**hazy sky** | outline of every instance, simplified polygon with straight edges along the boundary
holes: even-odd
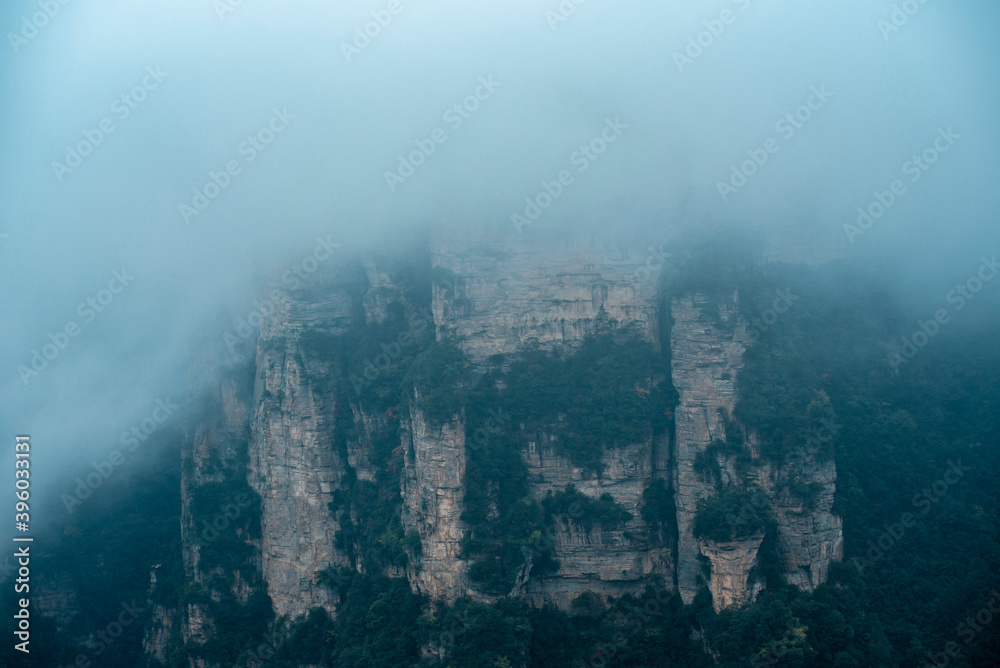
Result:
[[[294,263],[329,235],[345,252],[397,230],[434,221],[513,228],[510,217],[567,169],[574,181],[534,225],[576,235],[593,226],[659,240],[666,226],[696,226],[707,218],[766,226],[785,244],[849,256],[883,268],[891,283],[932,300],[977,270],[980,254],[997,252],[998,93],[1000,8],[993,0],[912,0],[890,0],[653,2],[526,0],[355,2],[237,0],[6,0],[0,10],[0,263],[0,426],[6,440],[26,431],[38,442],[38,463],[87,462],[117,447],[119,434],[152,413],[157,399],[181,399],[190,338],[220,304],[246,310],[253,261]],[[27,386],[17,369],[72,320],[81,330]],[[899,180],[902,187],[884,214],[850,244],[844,228]],[[419,143],[435,149],[404,181],[386,178]],[[761,163],[739,188],[721,194],[719,184],[754,155]],[[602,135],[615,138],[593,161],[577,151]],[[220,188],[212,200],[197,199],[214,174]],[[111,296],[101,312],[84,304]],[[911,162],[927,151],[934,164]]]

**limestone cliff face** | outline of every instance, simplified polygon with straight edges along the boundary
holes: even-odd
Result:
[[[698,541],[700,553],[709,561],[710,569],[708,587],[712,595],[713,605],[716,612],[732,607],[740,607],[753,601],[763,588],[763,583],[759,581],[751,581],[751,574],[756,562],[759,549],[764,537],[764,533],[743,539],[719,542],[713,541]]]
[[[432,258],[434,277],[434,318],[440,335],[464,337],[463,347],[472,360],[483,360],[494,354],[511,354],[533,339],[543,343],[576,343],[593,330],[602,308],[610,320],[623,324],[635,324],[650,341],[658,342],[656,282],[647,268],[648,251],[622,249],[612,244],[591,239],[562,239],[540,242],[507,234],[455,239],[455,233],[432,241]]]
[[[227,598],[243,604],[263,586],[255,558],[251,557],[234,567],[223,567],[204,558],[206,550],[210,551],[223,532],[233,530],[236,541],[247,546],[251,554],[260,550],[255,532],[249,529],[256,520],[245,511],[251,504],[241,496],[242,507],[232,495],[214,495],[207,504],[201,492],[208,488],[235,489],[245,485],[245,462],[248,440],[248,421],[250,409],[249,365],[227,366],[219,347],[208,344],[191,364],[191,382],[198,390],[195,413],[188,421],[181,449],[181,541],[183,568],[191,597],[178,611],[157,602],[157,574],[161,564],[153,564],[146,604],[150,611],[143,642],[144,651],[148,657],[165,663],[169,658],[168,650],[175,640],[192,648],[187,664],[196,668],[210,668],[218,664],[198,656],[196,646],[210,641],[216,630],[213,606]]]
[[[316,579],[327,568],[369,569],[354,547],[336,542],[346,511],[354,525],[365,525],[365,509],[345,505],[331,513],[330,503],[360,483],[396,490],[396,468],[387,467],[387,451],[399,467],[399,519],[407,536],[408,564],[382,570],[387,576],[408,578],[412,590],[449,603],[463,596],[492,600],[477,590],[461,547],[469,529],[461,518],[466,506],[466,427],[463,414],[433,425],[421,411],[415,393],[398,405],[366,405],[356,379],[337,369],[337,356],[355,351],[318,348],[316,335],[357,347],[359,332],[370,337],[369,350],[392,352],[394,339],[381,340],[378,326],[400,307],[414,334],[432,318],[437,340],[454,336],[474,364],[485,364],[492,355],[514,355],[532,340],[570,350],[605,319],[616,327],[632,327],[670,356],[672,382],[679,395],[672,431],[621,447],[605,449],[597,471],[576,466],[554,442],[555,426],[511,426],[528,474],[528,495],[537,502],[574,484],[577,491],[595,500],[608,493],[632,518],[619,526],[586,528],[572,517],[554,517],[552,554],[560,569],[529,577],[526,568],[511,593],[535,605],[551,603],[565,609],[584,591],[611,597],[640,592],[649,585],[676,589],[688,604],[703,586],[711,592],[716,610],[751,603],[763,585],[755,574],[764,534],[719,542],[696,539],[692,527],[700,499],[716,495],[716,486],[697,471],[696,460],[715,441],[726,441],[737,399],[737,380],[752,338],[736,309],[736,295],[716,305],[697,294],[663,302],[647,249],[626,250],[598,240],[439,235],[411,258],[409,269],[424,275],[404,285],[393,262],[373,256],[354,258],[293,290],[268,288],[253,358],[253,389],[249,393],[231,378],[216,382],[213,409],[194,422],[184,453],[184,560],[187,578],[215,602],[228,595],[244,603],[257,591],[267,591],[278,616],[300,617],[317,605],[336,615],[336,596]],[[789,583],[810,591],[825,580],[830,564],[842,556],[841,521],[831,512],[837,469],[816,450],[805,449],[782,463],[766,462],[753,452],[751,471],[739,470],[723,456],[718,463],[726,483],[754,484],[766,494],[772,508],[776,546]],[[245,568],[226,574],[202,564],[199,524],[190,507],[194,488],[229,479],[238,468],[260,499],[260,537],[245,537],[254,554]],[[211,606],[204,597],[191,599],[184,611],[155,610],[147,635],[147,656],[160,658],[170,634],[197,644],[213,635]],[[660,481],[673,501],[670,526],[649,527],[643,517],[643,495],[651,481]],[[801,482],[819,491],[808,504],[789,490]],[[420,290],[431,314],[417,317],[411,294]],[[385,365],[373,359],[370,371],[381,379],[393,373],[389,357]],[[737,425],[751,451],[756,438]],[[667,258],[652,253],[654,270]],[[413,550],[411,536],[419,538],[420,550]]]
[[[540,503],[548,493],[563,491],[570,483],[581,493],[596,500],[607,493],[633,517],[621,527],[608,530],[598,526],[588,531],[572,516],[556,517],[552,542],[553,557],[561,563],[557,573],[529,580],[527,587],[527,599],[534,605],[552,604],[567,610],[575,598],[586,591],[613,596],[642,592],[646,585],[661,586],[673,591],[673,551],[671,542],[666,543],[650,532],[642,517],[642,496],[649,479],[665,475],[668,452],[667,443],[651,441],[606,451],[603,456],[601,475],[574,465],[565,456],[546,446],[544,435],[529,442],[522,455],[529,469],[529,487],[532,497]]]
[[[170,639],[174,629],[174,618],[176,611],[155,603],[152,599],[152,594],[157,584],[156,575],[156,569],[152,570],[150,580],[150,595],[147,599],[147,604],[150,608],[150,618],[146,626],[143,641],[143,654],[149,658],[162,664],[167,664]]]
[[[640,248],[626,248],[592,238],[521,238],[508,234],[467,236],[452,230],[432,241],[433,310],[438,336],[457,336],[470,359],[480,362],[495,354],[514,355],[529,341],[573,347],[594,331],[602,314],[619,327],[634,326],[644,337],[659,346],[659,306],[654,273],[650,271],[650,251]],[[559,492],[572,482],[580,492],[595,499],[608,492],[633,518],[624,526],[611,531],[594,528],[588,532],[570,518],[555,518],[553,555],[560,563],[559,572],[527,582],[523,593],[534,603],[552,602],[567,609],[572,599],[587,590],[617,596],[660,581],[673,588],[673,547],[658,536],[650,536],[641,514],[642,494],[651,477],[667,477],[669,453],[668,438],[605,451],[601,476],[573,465],[569,459],[547,446],[545,433],[521,434],[522,456],[528,470],[530,494],[539,503],[549,491]]]
[[[807,443],[778,463],[760,458],[755,434],[746,432],[732,418],[736,400],[736,383],[750,339],[745,322],[736,312],[736,296],[722,304],[711,304],[703,295],[696,294],[673,300],[671,312],[673,324],[670,336],[673,381],[680,397],[676,413],[676,436],[674,477],[678,530],[678,588],[684,602],[691,603],[703,580],[711,592],[716,611],[752,602],[763,586],[754,573],[763,533],[722,542],[699,540],[694,536],[693,523],[699,500],[717,495],[715,485],[696,470],[695,462],[713,441],[727,442],[726,421],[732,422],[747,443],[752,466],[740,476],[731,457],[717,456],[724,485],[752,485],[762,491],[773,514],[777,547],[787,582],[809,592],[826,580],[830,562],[842,559],[842,520],[831,512],[836,480],[836,463],[821,456],[818,447]],[[790,491],[793,484],[814,487],[816,497],[810,505]]]
[[[736,315],[734,304],[711,308],[707,300],[699,294],[673,300],[672,304],[671,359],[673,382],[679,396],[675,417],[676,430],[674,484],[678,531],[677,579],[679,592],[686,603],[691,603],[699,588],[699,579],[704,577],[700,556],[704,552],[693,532],[693,523],[699,499],[714,495],[715,489],[695,471],[695,459],[715,440],[726,440],[725,419],[732,416],[736,400],[736,380],[750,337],[745,325]],[[747,573],[726,573],[713,567],[711,589],[720,593],[715,597],[716,605],[725,600],[743,600],[745,587],[730,591],[726,588],[733,582],[743,582],[755,560],[738,559]],[[751,554],[748,547],[741,550],[720,548],[718,554],[740,551]],[[754,558],[757,550],[755,546],[752,550]]]
[[[430,425],[417,407],[416,398],[410,407],[411,420],[403,428],[403,442],[405,449],[405,469],[401,483],[404,502],[402,517],[404,529],[417,531],[421,541],[421,558],[410,567],[408,575],[415,591],[452,603],[460,596],[476,594],[469,587],[468,562],[462,558],[461,543],[467,528],[461,517],[465,509],[464,497],[466,461],[464,420],[459,416],[439,426]]]
[[[305,327],[320,328],[333,334],[343,333],[351,324],[352,302],[346,291],[334,289],[326,291],[292,291],[275,293],[272,308],[262,315],[256,365],[255,401],[250,448],[249,482],[261,497],[261,568],[277,615],[298,616],[318,605],[334,613],[334,602],[328,590],[316,584],[316,573],[328,567],[349,565],[348,558],[333,547],[338,525],[327,508],[335,489],[340,487],[347,465],[333,444],[337,411],[337,391],[344,391],[330,371],[330,364],[299,340]]]
[[[811,591],[827,580],[830,564],[843,559],[843,542],[842,519],[832,512],[836,482],[836,467],[833,459],[824,459],[811,449],[804,448],[798,455],[768,473],[767,487],[772,491],[772,502],[777,528],[777,545],[786,580],[801,590]],[[789,491],[788,482],[817,486],[816,498],[811,505]]]

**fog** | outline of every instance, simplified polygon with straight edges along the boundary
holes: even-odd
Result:
[[[17,434],[31,434],[41,494],[59,477],[118,447],[120,433],[152,414],[158,400],[183,399],[191,344],[220,307],[249,312],[255,266],[291,266],[324,239],[343,253],[379,245],[429,223],[494,228],[513,235],[581,235],[597,229],[659,243],[666,229],[694,229],[710,220],[764,227],[777,245],[871,269],[907,303],[935,303],[997,251],[998,88],[1000,7],[989,0],[840,0],[828,3],[746,0],[632,2],[535,0],[325,2],[245,0],[6,1],[0,11],[0,203],[0,425],[7,443]],[[565,169],[575,177],[550,208],[519,232],[510,219]],[[72,321],[81,329],[37,375],[17,370]],[[881,197],[886,210],[865,230],[844,229]],[[431,141],[435,150],[407,177],[399,162]],[[615,140],[592,159],[576,152],[604,133]],[[99,310],[85,304],[107,288],[114,298]],[[743,181],[732,172],[755,159]]]

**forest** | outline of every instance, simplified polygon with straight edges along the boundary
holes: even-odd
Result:
[[[805,594],[783,582],[766,503],[752,503],[753,490],[725,491],[699,508],[695,532],[719,540],[760,531],[767,533],[758,561],[767,587],[750,607],[715,614],[706,591],[685,607],[669,583],[609,601],[585,592],[566,612],[505,597],[529,561],[533,577],[558,570],[558,558],[537,546],[556,515],[569,513],[587,529],[618,526],[633,517],[610,497],[588,498],[571,486],[536,503],[529,498],[518,433],[533,424],[557,423],[556,444],[581,467],[599,467],[599,452],[647,434],[670,432],[677,395],[669,380],[669,358],[631,332],[605,320],[580,348],[565,352],[531,345],[518,355],[475,369],[455,341],[419,337],[399,351],[393,371],[362,387],[352,400],[374,403],[396,417],[377,450],[379,477],[353,481],[334,495],[329,512],[362,511],[365,521],[345,522],[336,541],[367,566],[363,570],[334,568],[315,575],[340,601],[335,620],[319,607],[300,620],[275,619],[266,593],[246,602],[211,601],[220,623],[208,646],[173,646],[170,667],[185,665],[192,652],[234,666],[577,666],[928,666],[991,666],[1000,649],[990,605],[998,601],[998,463],[1000,357],[994,342],[974,328],[951,328],[900,369],[887,364],[886,342],[907,326],[888,298],[850,267],[835,263],[822,269],[762,264],[723,255],[724,276],[708,260],[674,276],[674,290],[698,289],[718,300],[736,287],[744,313],[760,312],[777,289],[791,287],[800,300],[753,341],[739,376],[735,420],[759,433],[763,458],[788,457],[819,416],[832,426],[821,447],[837,466],[836,512],[844,518],[845,556],[816,591]],[[146,602],[150,565],[157,564],[156,600],[178,606],[206,595],[184,579],[179,531],[179,432],[158,432],[156,461],[133,466],[75,512],[66,528],[46,541],[40,563],[58,563],[89,590],[80,590],[77,626],[32,657],[55,667],[77,661],[72,634],[113,616],[122,599]],[[471,576],[482,590],[500,596],[494,605],[461,600],[451,607],[412,593],[405,580],[385,577],[383,570],[419,557],[420,541],[400,523],[398,419],[414,396],[430,420],[445,421],[464,414],[468,461],[465,555],[473,561]],[[217,565],[246,563],[249,538],[259,534],[259,500],[236,470],[230,481],[194,489],[191,512],[209,520],[228,499],[239,498],[234,517],[206,547],[202,557]],[[360,327],[339,338],[317,333],[302,336],[306,344],[325,354],[343,379],[359,371],[368,353],[410,326],[401,310],[384,322]],[[140,665],[147,611],[114,642],[81,655],[93,665]],[[674,530],[671,492],[661,479],[648,484],[640,516],[651,531],[666,536]],[[738,455],[744,447],[735,436],[711,446]],[[355,427],[347,417],[336,425],[338,448]],[[697,464],[706,479],[716,479],[711,456]],[[52,620],[41,617],[37,626],[55,637]],[[794,492],[807,500],[813,491],[804,486]],[[699,283],[697,268],[712,279]],[[487,438],[475,430],[489,423]]]

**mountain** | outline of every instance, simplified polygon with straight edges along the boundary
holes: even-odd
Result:
[[[995,456],[972,448],[972,439],[996,429],[996,414],[973,411],[961,419],[930,409],[957,387],[989,389],[994,361],[956,364],[947,343],[902,370],[892,363],[894,311],[868,283],[834,261],[818,265],[782,263],[751,237],[715,235],[654,246],[614,244],[595,237],[486,235],[439,229],[380,250],[338,251],[313,273],[291,282],[280,268],[262,280],[254,312],[209,326],[190,363],[191,393],[180,428],[157,435],[160,461],[106,492],[112,501],[83,507],[53,549],[38,608],[63,642],[60,657],[80,652],[98,665],[222,666],[405,665],[648,665],[655,660],[704,665],[917,665],[886,618],[896,613],[915,628],[932,629],[937,615],[896,597],[882,604],[874,593],[905,573],[914,579],[892,519],[903,517],[888,499],[939,473],[940,462]],[[142,620],[105,648],[89,628],[113,607],[82,584],[89,569],[126,583],[118,594],[137,593]],[[87,562],[88,522],[106,525],[105,540],[134,546],[128,578],[104,558]],[[963,601],[981,595],[991,557],[982,557],[953,595]],[[971,473],[967,489],[946,501],[974,506],[981,473]],[[134,523],[119,499],[129,495],[131,507],[145,509],[148,528]],[[950,373],[932,393],[919,373]],[[988,532],[995,523],[980,508],[976,531]],[[935,560],[956,559],[932,539]],[[872,467],[873,453],[883,446],[894,452]],[[934,605],[954,612],[947,596]]]

